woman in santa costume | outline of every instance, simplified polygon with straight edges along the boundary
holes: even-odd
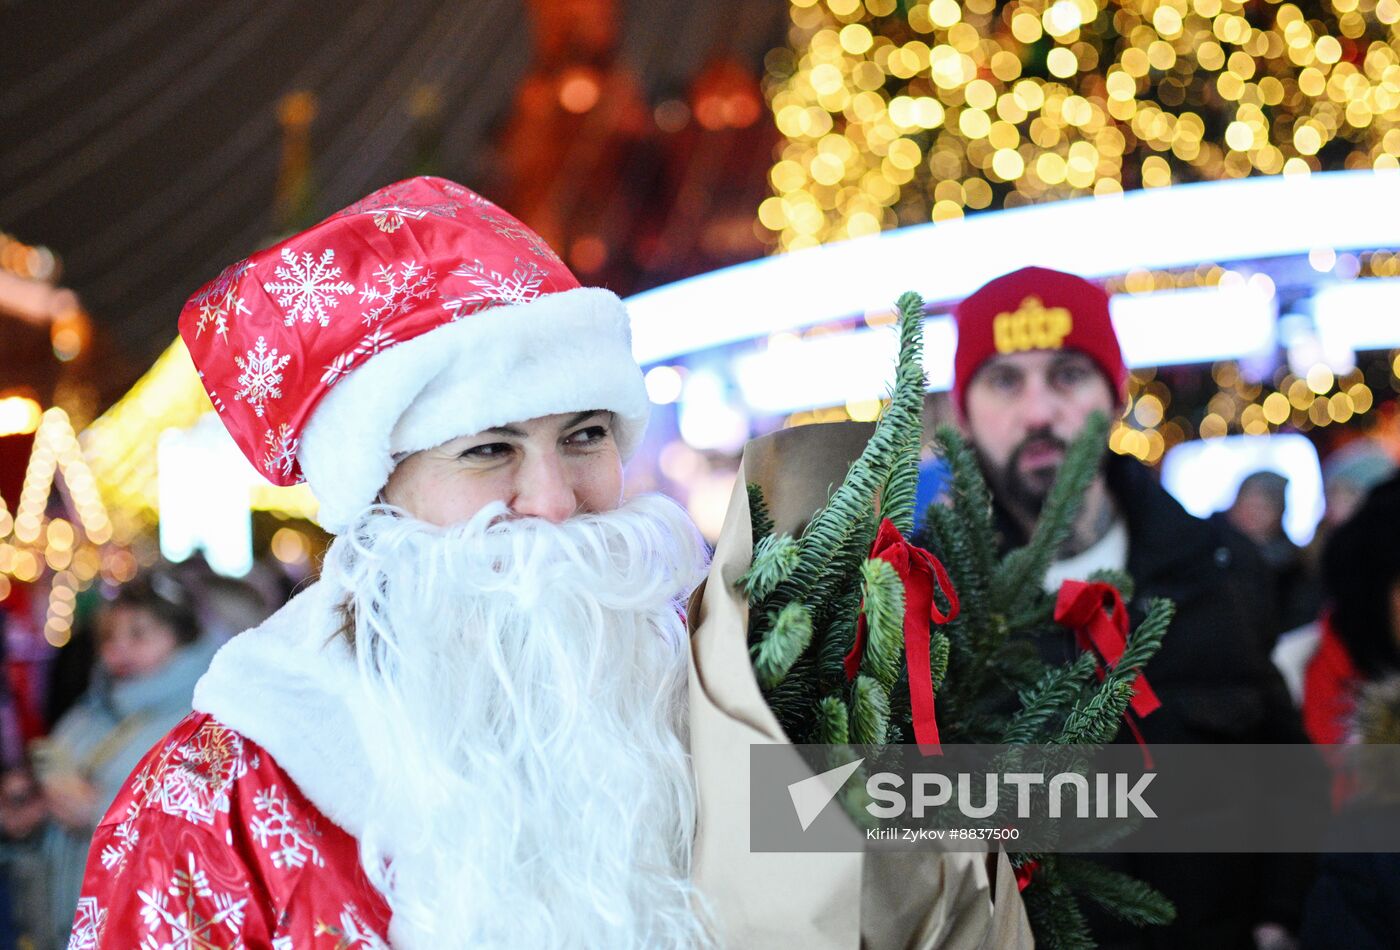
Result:
[[[468,947],[692,947],[708,941],[688,875],[696,808],[683,737],[687,634],[675,604],[704,576],[704,547],[682,509],[658,496],[622,501],[621,465],[639,444],[649,408],[621,301],[605,290],[582,287],[537,235],[482,197],[443,179],[418,178],[385,188],[309,229],[228,268],[185,305],[179,327],[215,408],[247,458],[276,485],[307,481],[320,502],[319,521],[335,535],[320,578],[269,620],[226,644],[195,691],[193,712],[144,758],[96,832],[69,947],[447,948]]]

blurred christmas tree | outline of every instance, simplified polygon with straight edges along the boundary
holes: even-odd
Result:
[[[1309,0],[1300,4],[1252,0],[1012,0],[792,0],[790,46],[769,56],[769,98],[777,125],[787,141],[770,173],[775,194],[760,206],[759,218],[786,251],[984,209],[1180,182],[1338,169],[1400,167],[1400,0]]]

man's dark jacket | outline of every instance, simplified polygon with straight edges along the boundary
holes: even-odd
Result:
[[[1147,743],[1303,743],[1307,741],[1284,685],[1265,651],[1273,608],[1265,567],[1249,543],[1220,519],[1202,520],[1187,513],[1158,483],[1150,471],[1129,458],[1114,456],[1106,462],[1108,488],[1126,521],[1129,536],[1128,571],[1136,585],[1130,612],[1136,625],[1149,598],[1168,597],[1176,604],[1176,614],[1159,652],[1143,670],[1163,705],[1139,723]],[[1109,856],[1104,862],[1154,885],[1176,903],[1178,919],[1171,927],[1139,930],[1090,912],[1095,937],[1105,948],[1190,948],[1194,950],[1253,948],[1252,929],[1257,922],[1272,921],[1294,928],[1308,881],[1308,863],[1291,856],[1130,854]],[[1062,639],[1041,639],[1041,653],[1047,661],[1065,663],[1079,653],[1072,634],[1066,630]],[[1005,510],[997,508],[997,520],[1007,548],[1026,541]],[[1122,730],[1119,741],[1132,741]]]

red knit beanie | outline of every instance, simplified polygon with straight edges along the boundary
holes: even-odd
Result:
[[[1040,267],[1027,267],[994,279],[963,300],[953,312],[958,330],[952,395],[959,412],[963,413],[966,388],[984,362],[994,355],[1030,350],[1076,349],[1089,356],[1104,374],[1121,406],[1128,373],[1109,314],[1108,296],[1101,286],[1077,276]]]

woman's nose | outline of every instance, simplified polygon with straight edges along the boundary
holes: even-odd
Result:
[[[519,472],[516,493],[511,505],[512,512],[519,516],[541,518],[555,524],[561,523],[577,512],[578,500],[567,469],[557,456],[551,454],[526,461]]]

